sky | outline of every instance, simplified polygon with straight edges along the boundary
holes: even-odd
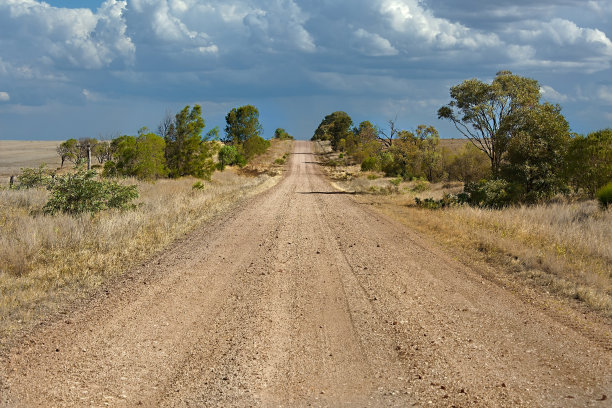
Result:
[[[271,137],[280,126],[299,139],[309,139],[324,116],[338,110],[346,111],[356,124],[366,119],[383,128],[391,118],[400,128],[410,130],[421,124],[434,125],[443,137],[460,137],[450,123],[437,119],[437,109],[450,101],[449,88],[471,77],[490,82],[501,69],[538,80],[543,100],[560,104],[573,132],[584,133],[612,126],[612,0],[140,0],[0,0],[0,140],[60,140],[83,137],[109,138],[119,134],[135,134],[143,125],[154,131],[167,112],[175,113],[187,105],[201,104],[207,130],[217,125],[223,131],[227,111],[249,103],[258,107],[265,137]]]

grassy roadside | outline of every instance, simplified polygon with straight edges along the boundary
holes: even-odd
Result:
[[[131,212],[107,211],[93,217],[86,215],[75,217],[61,215],[52,217],[35,215],[46,202],[48,192],[42,189],[20,190],[0,190],[0,342],[4,342],[16,331],[26,329],[49,313],[55,312],[76,298],[85,296],[106,281],[123,273],[131,267],[168,246],[173,240],[240,201],[272,187],[281,179],[282,165],[274,164],[274,160],[293,150],[292,142],[274,142],[268,152],[259,159],[256,175],[247,175],[241,170],[228,168],[225,172],[215,173],[211,182],[202,182],[203,188],[193,189],[196,179],[162,180],[155,183],[147,183],[130,180],[126,182],[138,184],[139,196],[137,209]]]
[[[460,206],[435,210],[424,209],[415,206],[415,198],[425,199],[431,197],[439,200],[445,192],[458,193],[462,188],[461,183],[443,183],[431,184],[421,181],[406,182],[384,177],[380,174],[360,172],[356,166],[322,166],[336,187],[342,190],[356,192],[355,199],[365,204],[371,204],[377,209],[453,251],[459,251],[466,261],[484,262],[505,277],[545,293],[574,300],[608,318],[612,317],[612,210],[601,210],[595,201],[550,203],[546,205],[513,207],[499,210],[474,208],[466,206]],[[318,149],[329,164],[330,157],[324,146]]]

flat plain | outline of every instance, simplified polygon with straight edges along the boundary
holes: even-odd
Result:
[[[60,167],[61,160],[57,154],[56,149],[61,142],[59,141],[28,141],[0,140],[0,184],[6,184],[10,176],[19,174],[21,168],[32,167],[37,167],[43,163],[52,169]]]

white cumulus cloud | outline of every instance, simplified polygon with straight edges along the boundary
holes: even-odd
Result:
[[[392,56],[396,55],[400,52],[393,46],[389,40],[375,33],[371,33],[361,28],[354,32],[354,38],[353,45],[355,49],[368,56]]]
[[[540,89],[540,92],[544,99],[551,102],[564,102],[568,100],[568,96],[561,93],[557,91],[552,87],[547,85],[543,85]]]
[[[460,24],[444,19],[435,17],[431,10],[425,8],[419,0],[382,0],[379,11],[388,18],[394,30],[412,35],[419,39],[442,48],[459,47],[475,48],[483,46],[494,46],[501,43],[497,35],[489,33],[480,33]]]
[[[58,64],[68,63],[73,66],[86,69],[106,67],[115,60],[120,59],[128,63],[132,61],[135,47],[126,32],[127,27],[123,17],[127,1],[106,0],[95,13],[88,9],[70,9],[53,7],[45,3],[32,0],[0,0],[0,25],[4,28],[0,33],[0,39],[5,45],[5,50],[20,49],[23,55],[37,58],[45,57]]]
[[[2,91],[1,93],[0,91],[0,102],[6,102],[10,100],[10,96],[8,92],[6,92]]]

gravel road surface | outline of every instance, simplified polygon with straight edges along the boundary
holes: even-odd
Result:
[[[12,349],[0,362],[0,405],[15,407],[155,406],[168,407],[298,407],[307,406],[360,407],[450,406],[530,407],[541,406],[610,407],[612,399],[612,347],[609,327],[599,327],[602,336],[586,335],[568,320],[563,320],[453,259],[437,246],[332,187],[323,177],[309,142],[297,142],[287,175],[278,185],[198,229],[144,265],[91,304],[45,325]]]

